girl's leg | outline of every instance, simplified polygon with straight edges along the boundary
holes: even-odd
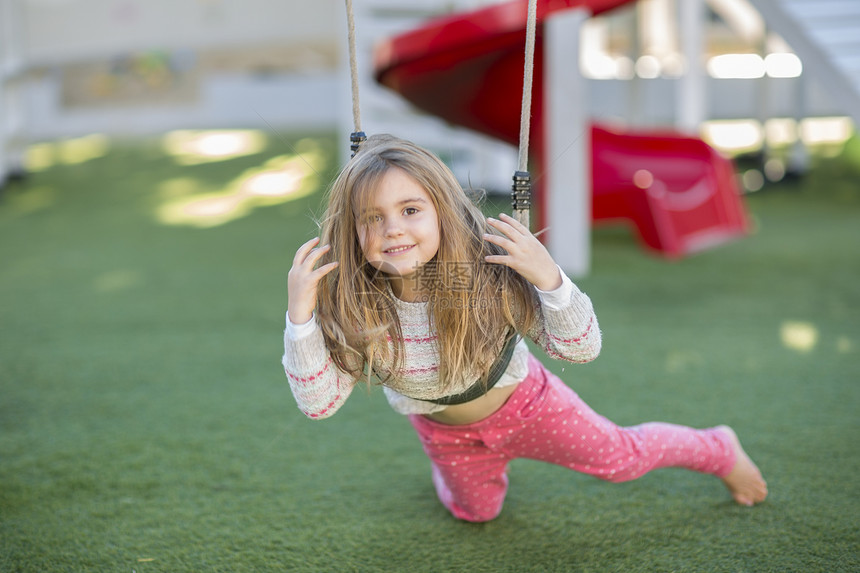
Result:
[[[447,426],[416,415],[409,417],[432,464],[434,484],[441,502],[458,518],[470,521],[487,521],[496,517],[501,510],[508,484],[506,473],[508,461],[517,457],[543,460],[614,482],[632,480],[654,469],[664,467],[681,467],[718,476],[723,480],[737,502],[748,505],[762,501],[768,492],[759,471],[744,452],[730,428],[724,427],[701,430],[664,423],[650,423],[628,428],[619,427],[596,413],[569,388],[540,364],[534,357],[530,357],[530,373],[499,411],[482,421],[464,426]]]
[[[424,449],[431,461],[433,483],[440,501],[457,518],[474,522],[482,522],[494,519],[501,511],[508,485],[506,471],[509,458],[506,454],[491,450],[483,441],[480,430],[473,426],[448,426],[430,421],[420,416],[409,416],[410,421],[417,431]]]
[[[535,359],[530,365],[531,375],[545,379],[545,386],[540,399],[524,404],[517,413],[519,420],[510,420],[511,424],[527,422],[528,427],[507,444],[505,449],[512,457],[526,457],[558,464],[608,481],[619,482],[635,479],[652,470],[663,467],[680,467],[725,478],[735,465],[736,455],[732,437],[720,428],[698,430],[683,426],[656,422],[630,427],[620,427],[596,413],[569,388]]]
[[[473,522],[487,522],[498,516],[503,506],[508,484],[508,478],[506,474],[506,464],[493,463],[484,465],[474,464],[470,466],[475,472],[461,466],[458,470],[449,466],[440,466],[431,461],[432,467],[432,480],[438,497],[444,506],[457,518]]]

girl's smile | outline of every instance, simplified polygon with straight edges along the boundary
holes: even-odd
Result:
[[[399,168],[392,167],[383,176],[373,195],[368,209],[359,213],[357,223],[360,247],[367,261],[375,268],[389,275],[394,294],[404,300],[416,300],[425,290],[415,275],[416,271],[436,256],[440,243],[440,224],[437,211],[428,192],[411,176]]]
[[[414,245],[408,245],[402,246],[394,247],[387,249],[383,252],[389,255],[398,255],[406,252],[414,247]]]

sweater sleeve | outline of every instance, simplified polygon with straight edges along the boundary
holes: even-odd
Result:
[[[543,348],[551,357],[572,362],[584,363],[594,360],[599,354],[601,347],[601,334],[590,298],[584,293],[559,269],[562,279],[562,285],[553,291],[542,291],[537,289],[540,301],[540,319],[537,326],[527,334],[532,340]]]
[[[336,366],[325,343],[322,332],[313,318],[309,324],[301,325],[292,324],[287,315],[284,336],[284,345],[285,349],[282,362],[290,387],[299,408],[310,419],[322,419],[333,415],[344,403],[354,387],[354,380]]]

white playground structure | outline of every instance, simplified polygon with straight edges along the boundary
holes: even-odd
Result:
[[[345,57],[345,29],[342,0],[0,0],[0,181],[22,169],[23,151],[28,142],[101,133],[112,135],[156,133],[181,128],[335,129],[340,133],[350,132]],[[860,0],[642,0],[609,16],[590,19],[581,26],[579,70],[587,89],[588,114],[601,118],[618,117],[637,125],[670,125],[695,132],[707,120],[753,120],[761,141],[765,120],[778,119],[776,132],[792,131],[803,117],[834,117],[860,119]],[[370,131],[397,130],[445,155],[464,158],[454,171],[491,189],[508,185],[510,148],[418,113],[373,82],[369,72],[372,44],[378,39],[411,28],[425,18],[494,3],[478,0],[356,0],[364,121]],[[740,47],[743,53],[718,61],[714,53]]]

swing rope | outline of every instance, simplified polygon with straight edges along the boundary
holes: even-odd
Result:
[[[516,220],[528,228],[530,227],[529,217],[531,189],[530,174],[528,170],[528,154],[531,114],[531,103],[534,63],[534,51],[536,32],[536,11],[537,0],[529,0],[528,6],[525,53],[524,58],[524,75],[522,99],[517,171],[513,174],[513,182],[511,195],[513,215]]]
[[[355,155],[361,143],[367,139],[366,134],[362,131],[361,126],[357,61],[356,51],[355,28],[352,0],[345,0],[346,5],[348,32],[349,61],[351,81],[352,101],[352,111],[354,126],[354,131],[350,136],[352,156]]]
[[[514,218],[527,227],[530,227],[529,216],[531,189],[531,181],[528,169],[528,154],[531,114],[531,107],[536,29],[537,0],[528,0],[526,39],[524,62],[524,74],[517,169],[514,173],[511,197]],[[361,143],[368,138],[361,128],[358,76],[354,18],[352,0],[345,0],[347,16],[349,55],[352,97],[352,108],[354,131],[350,136],[352,156],[355,155]]]

